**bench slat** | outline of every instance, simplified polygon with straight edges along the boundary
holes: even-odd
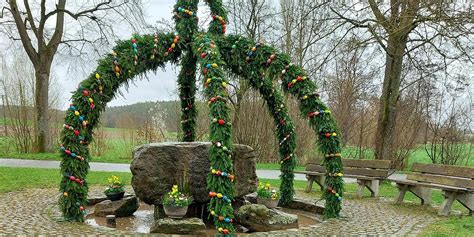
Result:
[[[444,185],[430,183],[426,183],[414,181],[413,180],[401,179],[389,178],[388,181],[393,182],[397,184],[403,184],[415,186],[419,186],[433,188],[443,190],[453,191],[462,192],[474,192],[474,190],[470,190],[470,189],[456,187]]]
[[[307,164],[305,169],[306,171],[317,172],[323,172],[323,174],[326,170],[325,166],[323,166],[315,164]]]
[[[346,167],[368,168],[387,169],[391,168],[390,167],[391,161],[389,160],[369,160],[351,159],[344,159],[342,160],[344,168],[345,167]]]
[[[380,169],[369,169],[359,168],[347,167],[343,167],[344,173],[344,175],[357,175],[375,177],[384,177],[388,176],[388,174],[389,170],[387,169],[384,170]]]
[[[371,177],[362,175],[358,175],[344,174],[344,178],[352,178],[360,180],[376,180],[380,178],[375,177]],[[325,176],[325,172],[321,172],[303,171],[295,172],[295,173],[304,174],[311,176]]]
[[[465,179],[452,177],[435,175],[418,173],[411,173],[407,175],[407,180],[412,180],[430,183],[445,185],[464,188],[470,189],[474,189],[474,180]]]
[[[455,166],[448,165],[430,164],[415,163],[413,166],[412,170],[415,172],[420,172],[424,173],[435,174],[451,176],[467,178],[474,179],[474,168],[469,167]]]

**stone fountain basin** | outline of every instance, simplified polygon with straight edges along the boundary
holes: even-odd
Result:
[[[140,207],[133,215],[134,216],[116,218],[116,229],[129,232],[146,234],[150,233],[150,229],[154,223],[154,207],[145,203],[141,202]],[[306,227],[320,223],[322,219],[321,215],[300,210],[285,208],[277,208],[277,210],[290,214],[296,215],[298,218],[298,228]],[[87,216],[86,224],[96,227],[101,228],[106,226],[106,218],[97,216],[92,214]],[[204,231],[205,235],[210,236],[214,236],[216,232],[215,228],[212,224],[206,223],[206,230]],[[238,232],[236,236],[241,236],[246,234],[242,232]],[[248,230],[237,227],[238,231]],[[90,207],[91,211],[93,211],[93,207]]]

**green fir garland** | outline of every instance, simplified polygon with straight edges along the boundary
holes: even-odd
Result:
[[[252,42],[240,37],[229,36],[228,38],[219,38],[218,45],[220,45],[221,53],[226,62],[227,68],[235,74],[239,75],[249,81],[251,86],[260,92],[267,104],[268,109],[276,127],[276,133],[279,144],[279,149],[281,165],[281,176],[280,193],[281,191],[280,205],[284,206],[288,204],[293,200],[294,194],[293,182],[294,178],[293,170],[296,164],[296,155],[294,154],[296,146],[296,136],[294,126],[284,102],[284,98],[280,90],[274,88],[272,78],[268,77],[268,71],[269,67],[262,67],[261,63],[255,59],[261,48],[262,44]],[[234,42],[231,44],[228,42]]]
[[[61,132],[61,173],[63,177],[60,184],[61,195],[59,199],[59,205],[65,219],[73,221],[84,221],[85,208],[87,201],[88,186],[86,178],[89,168],[90,158],[88,144],[92,141],[93,129],[99,122],[100,115],[107,103],[114,98],[117,91],[121,85],[128,85],[129,80],[150,70],[155,70],[159,67],[164,67],[164,63],[168,61],[176,63],[181,53],[181,43],[178,36],[162,33],[154,35],[135,36],[131,41],[119,41],[112,54],[107,55],[99,61],[96,71],[88,76],[85,80],[80,83],[79,88],[72,94],[72,103],[66,113],[64,128]],[[170,47],[174,43],[174,48]]]
[[[206,97],[209,101],[210,117],[211,122],[210,129],[210,139],[213,144],[209,150],[209,157],[211,165],[211,171],[208,175],[207,180],[207,184],[210,191],[209,195],[211,199],[209,205],[209,210],[214,219],[214,223],[219,233],[226,235],[235,231],[231,222],[233,219],[233,208],[231,203],[234,199],[234,189],[233,180],[221,173],[233,174],[233,167],[231,158],[232,150],[232,128],[230,112],[229,108],[226,102],[228,97],[227,86],[227,81],[223,69],[224,62],[222,61],[220,53],[212,34],[198,35],[194,40],[193,49],[196,54],[201,56],[197,59],[201,68],[201,72],[205,80],[204,84]],[[217,175],[213,170],[219,170],[221,175]]]
[[[176,25],[176,30],[186,44],[181,62],[181,69],[178,78],[178,82],[179,94],[181,102],[181,119],[182,141],[187,142],[191,142],[195,140],[196,136],[196,119],[198,111],[195,105],[196,83],[196,58],[191,49],[191,41],[194,34],[198,30],[198,25],[197,8],[198,0],[178,0],[174,8],[174,17]]]
[[[292,64],[288,55],[277,53],[277,49],[240,36],[223,36],[227,26],[227,15],[221,0],[211,0],[207,1],[211,11],[212,20],[207,34],[197,32],[197,0],[178,0],[174,9],[177,35],[172,34],[136,35],[130,40],[118,42],[113,53],[107,55],[99,61],[97,69],[82,82],[72,96],[72,103],[66,114],[61,147],[61,173],[63,177],[60,186],[61,195],[59,199],[60,208],[65,219],[73,221],[84,221],[85,207],[87,200],[88,185],[85,179],[88,172],[90,159],[88,145],[91,141],[94,127],[99,123],[99,117],[108,102],[113,99],[120,86],[128,84],[129,80],[148,71],[163,67],[165,62],[181,63],[182,68],[178,77],[182,112],[181,120],[183,133],[183,141],[193,141],[195,137],[195,130],[197,111],[194,105],[196,89],[196,64],[200,63],[200,70],[204,79],[205,91],[210,110],[210,139],[212,143],[209,153],[211,167],[207,179],[210,199],[209,210],[219,233],[225,235],[233,233],[233,209],[231,204],[234,199],[234,180],[239,178],[234,176],[231,158],[232,148],[230,114],[227,104],[227,81],[224,76],[224,68],[248,80],[251,86],[259,91],[267,103],[270,112],[274,119],[279,146],[281,165],[281,195],[280,205],[286,205],[292,201],[294,194],[293,183],[294,177],[296,137],[294,126],[288,113],[281,90],[274,88],[274,82],[281,80],[282,90],[299,98],[302,116],[308,118],[318,137],[319,149],[325,156],[326,176],[324,197],[326,201],[325,218],[338,217],[340,212],[343,189],[340,137],[335,120],[331,116],[331,112],[320,100],[314,83],[308,78],[303,69]]]
[[[343,191],[343,182],[342,175],[329,175],[332,174],[342,174],[343,170],[341,158],[340,135],[335,121],[331,114],[330,110],[322,103],[316,90],[316,85],[307,76],[302,68],[292,64],[288,55],[278,53],[276,49],[270,46],[257,43],[252,40],[239,36],[229,36],[220,38],[218,42],[219,47],[222,51],[221,54],[229,57],[224,57],[228,67],[235,73],[242,75],[251,81],[255,78],[260,78],[254,75],[262,75],[275,81],[281,80],[282,88],[285,93],[290,93],[299,98],[301,115],[308,119],[318,138],[320,152],[325,155],[324,164],[326,167],[325,191],[322,195],[326,201],[324,214],[325,218],[332,218],[339,217]],[[287,204],[293,197],[288,193],[293,192],[293,179],[294,159],[290,159],[286,160],[288,156],[294,149],[294,140],[287,143],[280,143],[280,154],[283,160],[281,168],[282,173],[281,181],[282,204]],[[286,130],[286,127],[281,127],[276,131],[279,139],[286,134],[290,134],[291,130]],[[260,91],[264,98],[268,96],[270,92]],[[275,103],[267,105],[274,108],[278,107],[278,103]],[[274,120],[284,115],[276,113]]]

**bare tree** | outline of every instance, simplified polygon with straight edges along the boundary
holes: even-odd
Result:
[[[340,50],[336,51],[338,60],[334,64],[333,72],[325,81],[324,87],[331,92],[329,96],[328,101],[341,130],[345,132],[342,135],[342,140],[344,145],[348,145],[359,137],[360,128],[357,124],[360,117],[354,115],[358,114],[364,117],[369,117],[361,113],[369,105],[368,103],[375,91],[375,86],[373,82],[377,71],[376,67],[366,66],[372,64],[371,61],[374,53],[362,46],[357,38],[351,38],[344,43]]]
[[[60,45],[64,45],[66,51],[77,56],[83,56],[86,45],[93,46],[103,44],[115,37],[114,24],[110,17],[117,17],[132,25],[139,20],[143,23],[140,1],[131,0],[113,1],[109,0],[98,3],[94,1],[87,1],[80,4],[76,3],[66,4],[66,0],[59,0],[54,4],[43,0],[36,2],[24,0],[22,4],[18,4],[16,0],[6,0],[6,5],[1,9],[0,18],[1,32],[5,34],[11,39],[21,41],[23,47],[35,69],[35,113],[36,117],[35,138],[37,152],[44,152],[49,149],[51,141],[48,116],[49,80],[53,61]],[[74,20],[69,23],[68,18]],[[72,31],[75,27],[79,31]]]
[[[272,23],[275,19],[276,11],[268,1],[264,0],[229,0],[226,4],[229,14],[229,20],[231,23],[231,30],[236,33],[252,39],[256,41],[260,41],[273,30],[275,30]],[[233,78],[233,86],[231,94],[229,98],[233,108],[233,117],[234,141],[244,144],[253,145],[257,145],[255,144],[245,143],[249,141],[244,128],[240,128],[238,127],[249,122],[248,120],[242,122],[238,120],[245,119],[241,108],[245,100],[251,101],[255,100],[252,95],[248,96],[250,86],[247,81],[239,78],[238,75],[231,74],[229,78]]]
[[[432,1],[410,0],[396,0],[384,1],[368,0],[368,3],[362,1],[334,4],[331,8],[336,17],[349,24],[351,28],[365,30],[366,43],[375,43],[385,51],[385,71],[381,95],[377,130],[375,140],[376,147],[375,154],[377,159],[391,159],[394,155],[395,130],[401,86],[403,82],[402,71],[404,59],[422,69],[426,64],[420,55],[426,52],[430,52],[423,58],[434,64],[435,54],[439,60],[438,64],[445,69],[455,60],[465,59],[472,69],[472,51],[470,47],[472,43],[473,25],[472,4],[464,1]]]
[[[13,55],[9,63],[2,61],[2,74],[0,80],[0,94],[2,94],[4,114],[4,118],[8,118],[9,123],[4,126],[10,126],[11,132],[11,137],[14,141],[16,152],[28,153],[32,151],[33,139],[32,123],[35,122],[31,119],[34,113],[33,108],[34,103],[35,79],[33,65],[28,61],[27,56],[23,53],[21,48],[13,48],[8,50]],[[53,103],[58,101],[59,90],[57,90],[57,82],[52,76],[49,83],[53,86],[50,95],[49,107],[56,107]]]

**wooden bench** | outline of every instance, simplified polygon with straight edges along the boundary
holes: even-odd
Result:
[[[438,215],[449,215],[453,203],[456,199],[458,201],[469,210],[469,214],[473,216],[474,202],[474,168],[468,167],[415,163],[412,168],[412,172],[408,174],[406,178],[400,179],[393,178],[388,179],[396,184],[399,191],[395,201],[398,204],[402,203],[405,195],[408,190],[420,199],[422,204],[426,205],[431,202],[431,189],[433,188],[443,190],[444,200],[438,211]]]
[[[343,177],[357,179],[358,187],[356,195],[358,197],[362,197],[364,189],[366,186],[370,192],[372,197],[377,197],[379,189],[379,181],[386,179],[389,174],[391,161],[387,160],[365,160],[343,159]],[[326,168],[322,164],[322,160],[317,160],[307,164],[304,171],[294,172],[297,173],[305,174],[308,181],[306,189],[306,192],[311,192],[314,181],[320,186],[321,190],[324,190],[324,185]]]

